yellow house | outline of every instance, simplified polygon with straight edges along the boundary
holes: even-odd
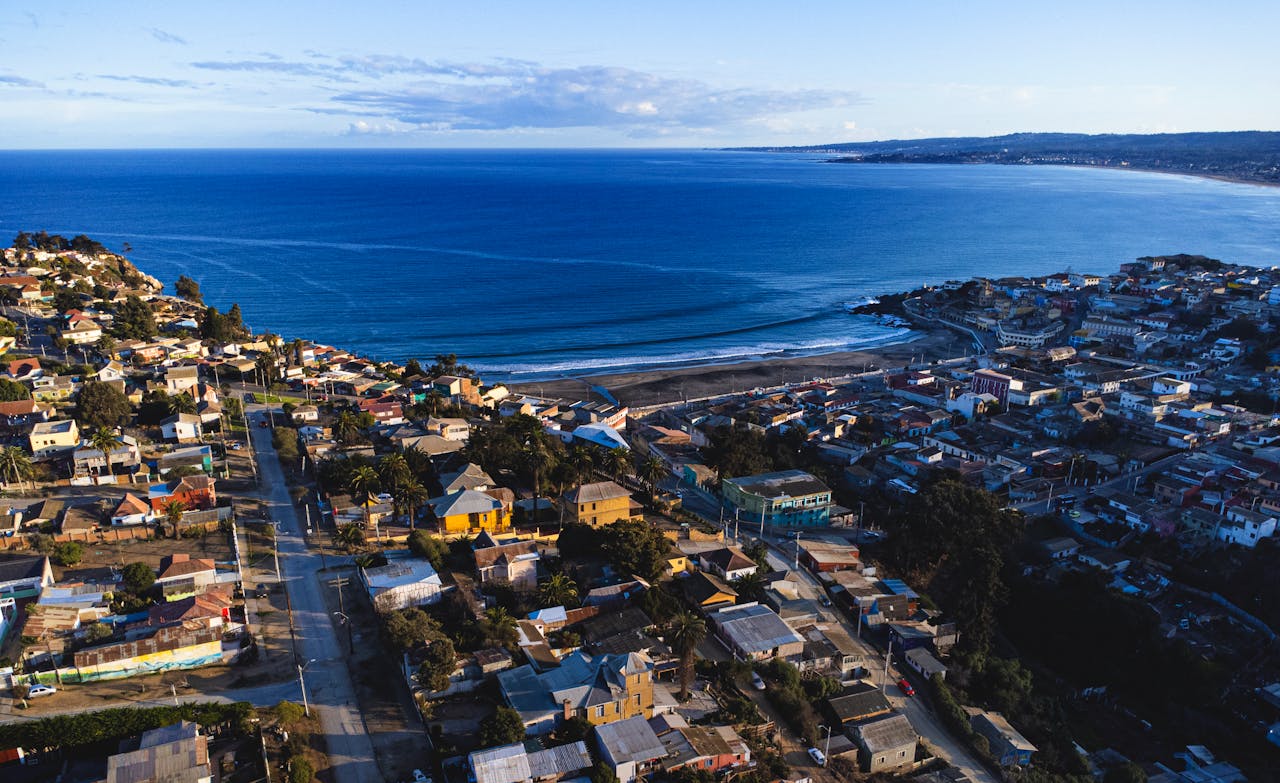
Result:
[[[476,534],[483,531],[494,532],[505,532],[511,528],[511,510],[506,504],[486,493],[469,489],[462,489],[428,501],[442,534]]]
[[[625,489],[612,481],[605,481],[582,485],[561,496],[561,503],[570,521],[595,527],[633,519],[639,516],[640,507]]]

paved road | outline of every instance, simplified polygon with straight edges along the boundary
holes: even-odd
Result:
[[[322,588],[318,573],[322,565],[321,554],[308,549],[302,535],[301,519],[291,499],[271,442],[271,430],[256,425],[256,420],[265,415],[261,406],[251,405],[246,407],[251,419],[251,436],[262,481],[262,495],[272,519],[279,522],[278,544],[282,573],[291,602],[299,657],[306,665],[305,675],[311,709],[317,713],[326,742],[329,760],[338,783],[366,783],[381,779],[371,742],[360,714],[340,643],[336,636],[321,592]],[[292,699],[297,700],[300,695],[295,683]]]
[[[1130,487],[1136,479],[1145,477],[1154,472],[1168,469],[1187,457],[1189,452],[1178,452],[1131,472],[1125,473],[1113,479],[1091,486],[1074,486],[1061,490],[1055,490],[1054,498],[1066,495],[1074,496],[1079,503],[1086,497],[1102,489],[1113,489]],[[1013,508],[1029,513],[1051,513],[1049,497],[1021,503],[1013,505]]]

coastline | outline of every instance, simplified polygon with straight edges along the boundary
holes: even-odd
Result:
[[[1280,182],[1254,180],[1213,173],[1130,166],[1078,163],[1044,163],[1009,161],[1005,162],[956,160],[952,161],[870,161],[845,155],[840,157],[830,158],[825,162],[834,163],[872,165],[980,165],[1075,168],[1137,172],[1173,176],[1183,176],[1235,184],[1274,188],[1280,187]]]
[[[645,407],[801,382],[817,378],[830,378],[869,370],[903,366],[923,355],[925,361],[951,356],[969,341],[947,328],[913,328],[913,335],[901,341],[864,349],[796,357],[607,374],[508,384],[514,391],[553,398],[584,399],[592,395],[592,386],[603,387],[628,407]]]

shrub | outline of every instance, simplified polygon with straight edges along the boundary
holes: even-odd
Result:
[[[301,705],[285,700],[281,700],[274,708],[274,712],[278,720],[283,724],[291,724],[300,720],[305,717],[305,713],[304,709]]]
[[[78,542],[70,541],[56,544],[53,549],[51,559],[60,566],[73,566],[81,562],[84,552],[84,547]]]
[[[314,778],[314,768],[306,758],[295,756],[290,759],[289,779],[290,783],[310,783]]]

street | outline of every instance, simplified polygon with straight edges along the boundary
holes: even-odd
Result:
[[[341,783],[364,783],[381,778],[374,756],[373,748],[359,711],[342,649],[334,631],[323,596],[320,575],[322,557],[318,552],[309,550],[302,535],[304,528],[291,498],[271,442],[271,428],[256,426],[254,419],[265,415],[265,406],[245,405],[250,421],[250,434],[261,478],[262,495],[272,519],[280,523],[277,537],[282,574],[291,604],[299,662],[304,668],[309,706],[318,716],[335,779]],[[295,682],[290,700],[301,701],[301,695]]]

